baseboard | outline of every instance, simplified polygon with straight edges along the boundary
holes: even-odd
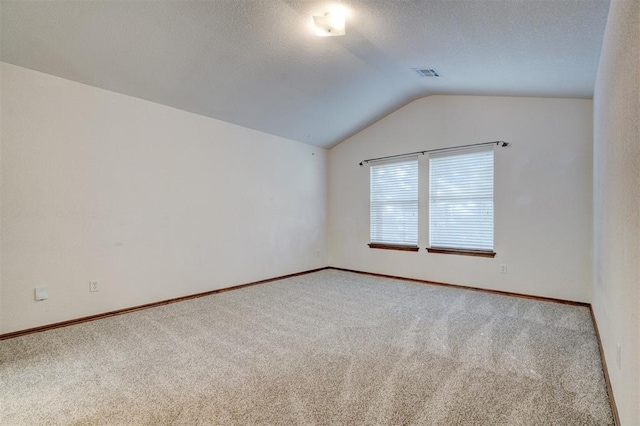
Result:
[[[0,334],[0,341],[26,335],[69,326],[133,312],[192,299],[243,288],[274,281],[303,275],[327,269],[330,267],[323,267],[315,269],[276,277],[225,288],[174,298],[132,307],[79,318],[27,329],[12,332],[3,334]]]
[[[609,401],[616,426],[621,425],[613,393],[602,343],[592,305],[587,303],[524,294],[459,285],[391,275],[367,272],[328,266],[315,269],[276,277],[225,288],[189,295],[146,304],[56,323],[8,333],[0,335],[0,341],[26,335],[78,324],[133,312],[192,299],[266,283],[288,278],[304,275],[323,270],[330,269],[378,277],[388,278],[425,284],[449,287],[529,299],[580,306],[589,307],[597,340]]]
[[[615,423],[616,426],[620,426],[621,424],[612,388],[609,374],[604,351],[594,311],[591,304],[590,307],[591,316],[595,332],[597,339],[600,355],[606,386],[608,396]]]
[[[194,294],[122,309],[79,318],[3,334],[0,334],[0,341],[25,335],[73,325],[96,320],[129,313],[141,310],[201,297],[270,282],[278,280],[307,274],[327,269],[331,269],[348,272],[380,277],[396,279],[418,283],[450,287],[525,298],[567,304],[590,307],[590,304],[579,302],[501,291],[425,280],[354,270],[343,268],[329,266],[310,270],[271,278],[230,287]]]
[[[502,291],[479,288],[447,283],[438,282],[398,276],[367,272],[336,267],[325,268],[365,275],[408,281],[423,284],[435,285],[482,292],[543,301],[586,307],[590,309],[591,316],[597,340],[608,397],[616,426],[621,425],[613,393],[603,348],[599,332],[592,305],[588,303],[552,298]]]
[[[426,280],[397,276],[384,274],[367,272],[336,267],[329,267],[327,268],[337,270],[365,275],[394,279],[419,283],[424,284],[434,285],[482,292],[509,296],[537,300],[572,305],[578,306],[591,307],[589,303],[539,296],[511,292],[474,287]]]

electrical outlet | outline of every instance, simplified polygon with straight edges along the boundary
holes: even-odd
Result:
[[[100,282],[97,280],[91,280],[90,283],[90,289],[89,287],[90,292],[96,292],[100,290]]]
[[[503,274],[507,274],[507,265],[505,264],[501,264],[500,267],[500,273]]]
[[[40,301],[48,299],[48,287],[36,287],[34,290],[34,298],[36,301]]]
[[[620,371],[621,367],[621,347],[619,343],[616,344],[617,352],[616,356],[617,366]]]

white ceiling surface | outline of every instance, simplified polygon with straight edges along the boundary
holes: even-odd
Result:
[[[356,0],[343,2],[350,12],[345,37],[317,37],[309,27],[313,15],[322,15],[332,3],[307,0],[114,1],[2,1],[1,60],[13,64],[230,122],[256,130],[323,147],[330,147],[410,101],[431,94],[465,94],[570,97],[591,98],[610,0]],[[442,78],[421,78],[411,68],[437,68]]]

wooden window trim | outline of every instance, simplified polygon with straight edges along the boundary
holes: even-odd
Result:
[[[467,249],[439,248],[435,247],[427,247],[426,250],[430,253],[445,254],[449,254],[470,256],[481,257],[494,258],[496,255],[496,253],[492,251],[477,250]]]
[[[373,249],[383,249],[392,250],[419,252],[419,246],[401,245],[387,244],[375,243],[371,243],[367,245]]]

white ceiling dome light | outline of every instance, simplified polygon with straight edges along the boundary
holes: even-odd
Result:
[[[326,12],[323,16],[313,16],[315,32],[316,35],[324,37],[329,36],[341,36],[345,35],[345,15],[339,11]]]

